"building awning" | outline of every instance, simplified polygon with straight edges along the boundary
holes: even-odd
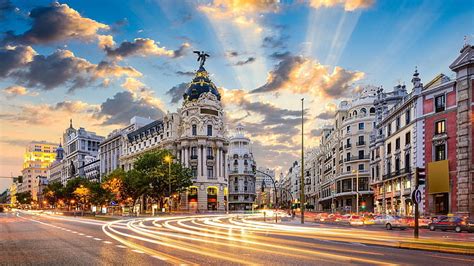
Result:
[[[439,161],[433,162],[428,163],[427,175],[428,189],[428,194],[444,193],[449,192],[449,171],[448,160]]]

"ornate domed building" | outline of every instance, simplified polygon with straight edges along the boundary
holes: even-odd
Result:
[[[167,149],[172,151],[176,160],[192,170],[193,178],[193,185],[179,197],[179,201],[174,202],[172,208],[193,211],[206,211],[227,210],[227,192],[228,174],[226,170],[227,161],[228,143],[224,121],[224,114],[221,102],[221,97],[216,87],[210,79],[208,73],[201,62],[200,68],[196,71],[195,76],[189,85],[183,96],[183,103],[176,113],[167,113],[164,117],[140,128],[128,134],[124,144],[123,152],[120,158],[121,167],[127,170],[132,168],[133,162],[143,152],[155,149]]]

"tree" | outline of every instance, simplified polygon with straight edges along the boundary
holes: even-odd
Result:
[[[92,182],[89,184],[90,194],[91,192],[90,199],[90,203],[92,204],[101,206],[102,205],[107,204],[115,197],[112,193],[107,190],[103,188],[101,184],[96,182]]]
[[[64,199],[64,188],[60,182],[52,182],[47,185],[44,189],[42,193],[44,197],[51,205],[55,205],[57,204],[59,200]]]
[[[78,178],[74,178],[67,181],[66,185],[64,188],[64,196],[65,200],[69,200],[76,199],[77,197],[74,193],[77,188],[81,186],[81,185],[86,186],[88,185],[89,181],[83,178],[79,177]]]
[[[125,178],[126,172],[121,169],[116,169],[108,175],[103,178],[102,181],[101,187],[110,194],[111,198],[117,201],[122,202],[123,200],[121,192],[123,188],[123,179]]]
[[[191,178],[192,178],[191,170],[183,167],[180,163],[172,161],[172,154],[167,150],[160,150],[156,151],[146,152],[137,159],[134,164],[134,169],[142,174],[146,180],[148,180],[149,184],[146,191],[146,195],[162,205],[165,197],[171,197],[174,193],[178,193],[183,191],[192,184]],[[167,157],[169,161],[166,162]]]
[[[16,194],[17,200],[20,204],[30,204],[32,202],[32,198],[30,190],[25,192],[21,192]]]
[[[120,193],[123,199],[124,203],[130,203],[133,211],[137,200],[143,195],[144,195],[147,190],[149,185],[149,182],[144,174],[139,171],[133,169],[127,172],[123,177],[122,182],[122,187]]]

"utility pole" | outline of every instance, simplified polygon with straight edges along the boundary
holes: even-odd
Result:
[[[304,98],[302,98],[301,101],[301,108],[302,106],[301,115],[302,120],[301,123],[302,127],[301,134],[301,176],[300,181],[301,185],[300,198],[301,220],[301,224],[304,224],[304,210],[305,206],[304,185]]]

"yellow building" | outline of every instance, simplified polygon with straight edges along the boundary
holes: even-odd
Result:
[[[46,141],[34,141],[29,143],[24,154],[24,160],[22,173],[23,179],[23,183],[19,184],[17,191],[21,193],[27,191],[31,192],[32,199],[36,201],[37,197],[40,178],[37,177],[40,176],[47,177],[48,168],[51,163],[54,162],[56,154],[55,153],[58,146],[57,144],[45,142]]]
[[[17,200],[16,197],[17,191],[17,187],[16,183],[12,183],[9,188],[10,198],[10,203],[12,206],[16,204]]]

